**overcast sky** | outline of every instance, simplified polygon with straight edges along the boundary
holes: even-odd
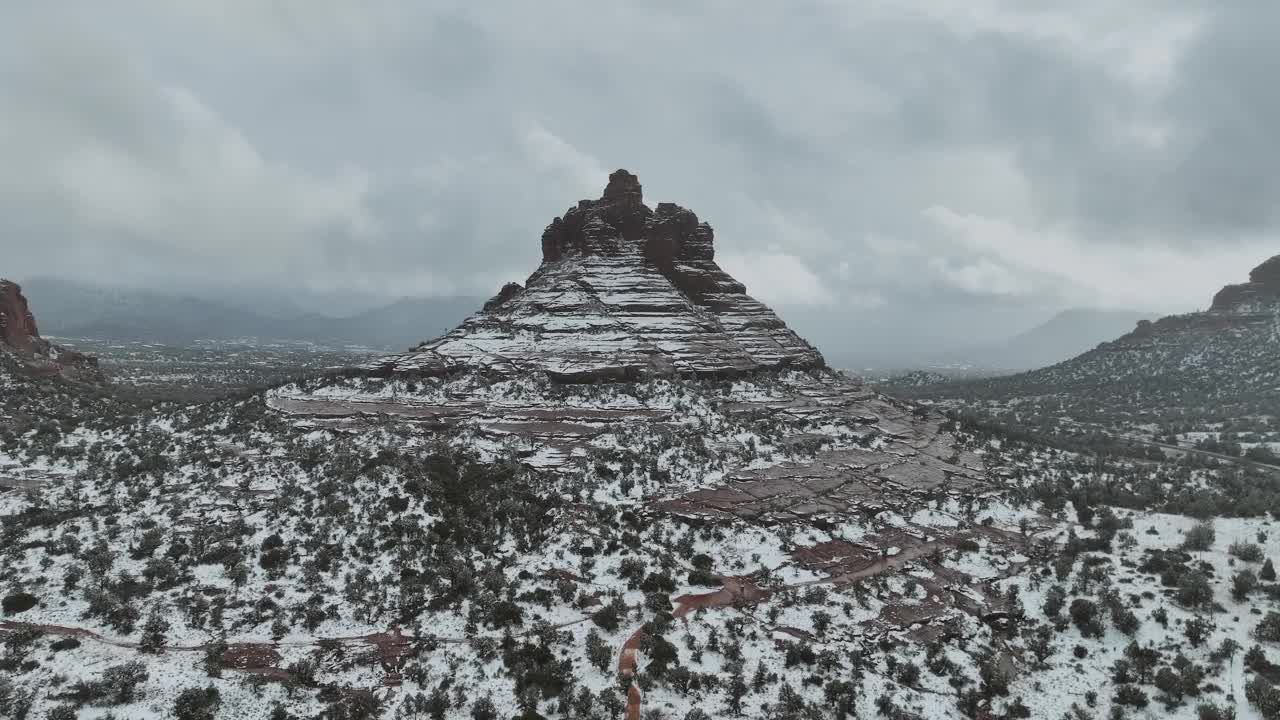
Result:
[[[1214,290],[1280,250],[1280,92],[1274,89],[1280,5],[1272,0],[931,0],[532,2],[423,2],[419,0],[71,0],[11,4],[0,27],[0,276],[62,275],[159,286],[345,287],[384,295],[491,294],[504,280],[525,278],[538,264],[540,230],[579,198],[597,196],[610,170],[623,166],[640,175],[648,202],[678,201],[715,226],[721,263],[768,303],[834,308],[1087,305],[1168,311],[1205,307]]]

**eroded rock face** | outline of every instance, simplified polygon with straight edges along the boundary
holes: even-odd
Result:
[[[27,371],[37,375],[54,376],[58,375],[79,380],[98,382],[103,379],[96,358],[62,348],[49,342],[40,336],[35,318],[21,289],[16,283],[6,280],[0,280],[0,350],[13,355]]]
[[[1266,312],[1280,309],[1280,254],[1267,260],[1252,270],[1249,283],[1228,285],[1216,294],[1211,307],[1211,311],[1226,312]]]
[[[599,200],[583,200],[547,226],[542,235],[543,262],[523,287],[510,283],[478,313],[449,334],[406,353],[380,361],[372,367],[384,373],[415,372],[431,375],[467,368],[515,373],[538,370],[562,381],[625,381],[645,377],[680,375],[733,375],[759,370],[785,368],[807,369],[824,367],[821,355],[715,263],[713,230],[691,211],[666,202],[653,209],[644,204],[641,184],[631,172],[616,170]]]

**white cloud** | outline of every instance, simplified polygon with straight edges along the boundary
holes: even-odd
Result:
[[[222,119],[188,88],[162,85],[116,48],[82,34],[69,46],[65,38],[39,43],[26,82],[0,87],[0,106],[13,110],[0,116],[0,207],[9,218],[36,211],[28,201],[37,193],[46,213],[60,214],[72,226],[43,240],[32,263],[36,271],[54,267],[74,272],[79,259],[82,271],[99,272],[104,251],[122,265],[134,264],[149,254],[162,256],[185,252],[200,260],[186,270],[196,276],[220,272],[272,276],[306,260],[321,239],[340,237],[354,246],[368,241],[381,231],[366,202],[372,179],[358,168],[339,168],[327,174],[303,171],[268,158],[238,129]],[[92,125],[92,110],[102,111],[103,90],[115,90],[106,100],[114,125],[108,133]],[[142,258],[114,254],[124,247],[143,254]],[[40,67],[64,68],[67,72],[48,74]]]
[[[522,147],[536,170],[551,173],[567,181],[573,190],[585,197],[595,197],[607,182],[608,173],[595,158],[579,150],[535,121],[528,121],[521,135]]]
[[[880,0],[881,10],[896,13],[908,8],[966,33],[992,33],[1029,38],[1036,42],[1058,46],[1081,60],[1130,80],[1136,87],[1156,91],[1163,90],[1172,81],[1178,61],[1206,22],[1202,13],[1186,8],[1173,8],[1148,0],[1135,0],[1119,3],[1108,0],[1079,0],[1058,5],[1024,2],[1020,0]]]
[[[1155,243],[1102,245],[1086,242],[1063,229],[1023,227],[1005,219],[958,212],[941,205],[928,208],[923,214],[953,242],[951,253],[967,259],[958,268],[938,258],[930,264],[936,274],[951,284],[976,293],[1023,295],[1048,291],[1070,304],[1165,311],[1174,308],[1188,310],[1207,306],[1214,292],[1226,284],[1243,281],[1252,267],[1275,252],[1271,239],[1259,238],[1228,247],[1214,247],[1211,252],[1164,246]]]
[[[746,254],[732,253],[718,253],[717,258],[718,264],[737,279],[746,285],[748,293],[767,304],[790,305],[821,305],[831,303],[834,297],[821,278],[806,266],[797,256],[775,249],[763,252]]]
[[[918,256],[924,252],[924,248],[918,243],[908,239],[893,238],[877,233],[870,233],[863,240],[864,247],[874,255],[887,258],[898,257],[909,257]]]
[[[808,255],[824,253],[838,249],[840,245],[821,224],[798,214],[785,212],[773,205],[766,205],[762,210],[768,224],[769,235],[773,242],[790,250]]]
[[[889,306],[889,300],[880,292],[873,290],[858,290],[854,289],[841,293],[840,298],[841,303],[855,309],[868,310]]]
[[[229,40],[239,43],[251,42],[255,49],[294,57],[323,51],[327,48],[373,50],[402,23],[407,13],[405,4],[380,0],[365,2],[350,2],[346,0],[222,0],[212,3],[201,0],[139,0],[148,13],[158,16],[170,16],[188,23],[187,29],[219,33]]]
[[[986,257],[958,262],[952,262],[940,257],[929,258],[928,265],[935,277],[941,280],[948,286],[976,295],[995,295],[1014,296],[1026,294],[1032,290],[1033,286],[1025,276],[1019,277],[1007,267]]]

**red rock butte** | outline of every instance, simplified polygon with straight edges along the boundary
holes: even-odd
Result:
[[[409,352],[374,362],[360,372],[282,386],[266,393],[266,407],[305,428],[362,434],[371,416],[394,417],[469,447],[498,448],[538,471],[579,478],[599,471],[596,459],[620,452],[682,458],[663,470],[656,464],[640,473],[652,510],[701,519],[735,517],[768,523],[906,507],[925,498],[970,496],[989,491],[981,458],[962,449],[955,434],[934,415],[892,400],[824,366],[822,356],[715,263],[712,229],[689,211],[669,203],[647,208],[636,176],[617,170],[600,199],[581,202],[548,225],[542,237],[543,261],[524,286],[511,283],[456,329]],[[767,462],[755,450],[755,432],[770,436]],[[666,382],[693,377],[733,382]]]
[[[541,235],[543,262],[522,287],[512,282],[451,333],[368,366],[376,372],[437,375],[464,369],[513,373],[539,371],[564,382],[627,381],[656,376],[729,376],[770,369],[809,369],[825,367],[821,353],[790,330],[771,309],[746,294],[746,288],[715,263],[714,232],[691,211],[667,202],[651,208],[644,204],[639,178],[623,169],[613,172],[599,200],[583,200],[550,223]]]

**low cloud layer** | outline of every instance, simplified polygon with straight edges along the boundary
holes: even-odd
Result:
[[[863,3],[810,0],[743,11],[736,2],[650,0],[612,9],[584,2],[418,3],[408,2],[124,0],[76,7],[30,4],[9,14],[0,40],[0,275],[52,275],[167,287],[268,286],[316,290],[340,287],[389,296],[487,293],[537,266],[540,228],[579,198],[597,195],[611,169],[623,166],[639,174],[650,201],[679,201],[713,224],[724,264],[766,302],[831,309],[1093,305],[1171,311],[1204,306],[1214,290],[1279,251],[1280,99],[1264,70],[1280,61],[1271,33],[1280,21],[1276,3],[1142,0],[1025,3],[1012,0],[879,0]]]

